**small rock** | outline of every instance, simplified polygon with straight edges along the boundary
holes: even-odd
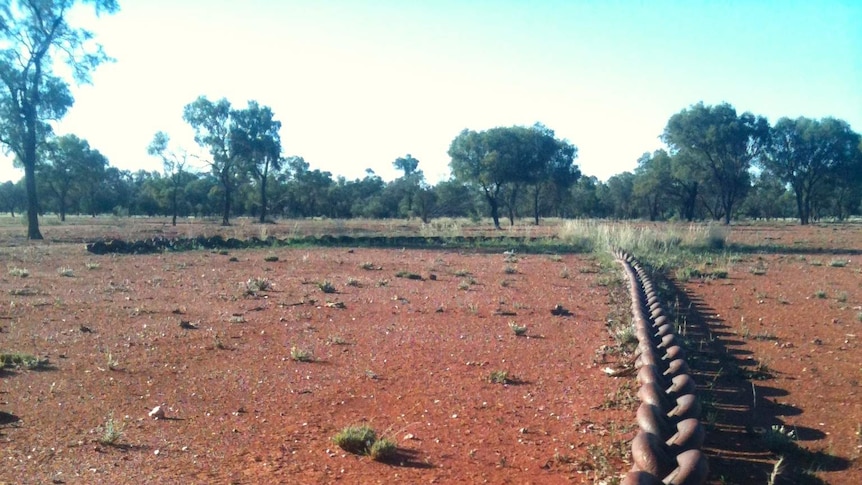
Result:
[[[147,414],[152,418],[157,420],[160,419],[164,419],[165,417],[165,412],[162,408],[161,406],[156,406]]]

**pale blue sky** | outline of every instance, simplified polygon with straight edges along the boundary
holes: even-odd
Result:
[[[662,146],[658,138],[671,115],[701,100],[710,105],[726,101],[738,109],[766,116],[773,123],[782,116],[839,117],[862,132],[862,6],[860,1],[430,1],[122,0],[120,13],[93,21],[83,18],[116,62],[98,68],[91,85],[75,88],[76,104],[56,130],[85,138],[119,168],[161,170],[160,163],[144,151],[156,130],[168,131],[175,144],[194,149],[191,131],[182,120],[183,106],[202,94],[214,99],[225,97],[242,108],[250,98],[271,107],[282,124],[283,154],[304,156],[311,166],[353,179],[370,167],[388,181],[397,175],[391,164],[395,158],[411,152],[432,183],[448,176],[448,145],[461,130],[542,122],[579,147],[581,172],[604,179],[635,167],[638,156]],[[21,176],[6,162],[0,162],[0,181]]]

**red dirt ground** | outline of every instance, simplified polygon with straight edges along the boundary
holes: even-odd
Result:
[[[273,226],[240,225],[228,229],[196,223],[174,228],[145,220],[117,227],[112,220],[98,220],[97,226],[43,226],[48,243],[24,242],[21,227],[0,226],[0,351],[31,353],[51,359],[49,370],[6,369],[0,381],[0,410],[20,419],[0,426],[0,483],[363,483],[594,483],[626,471],[625,448],[633,433],[634,411],[628,399],[631,380],[606,378],[596,349],[613,343],[605,329],[610,297],[594,259],[581,255],[519,255],[509,264],[502,255],[452,251],[295,248],[232,251],[227,255],[202,251],[139,256],[93,256],[80,243],[98,236],[121,237],[221,235],[233,237],[374,232],[416,232],[415,224],[287,221]],[[783,483],[792,483],[803,470],[808,483],[862,484],[862,399],[858,396],[862,369],[862,229],[857,225],[735,225],[729,241],[738,245],[714,263],[728,271],[728,278],[676,282],[679,294],[671,300],[698,352],[689,352],[704,402],[712,483],[765,483],[778,455],[767,450],[758,436],[775,423],[799,433],[797,462],[787,464]],[[330,440],[339,429],[362,422],[397,441],[400,453],[394,463],[380,463],[343,452]],[[117,447],[97,443],[111,415],[124,427]],[[274,287],[256,296],[244,295],[246,280],[266,277]],[[491,371],[506,370],[520,381],[506,386],[488,382]],[[312,351],[316,361],[304,364],[289,359],[291,346]],[[515,337],[507,325],[511,320],[528,327],[528,337]],[[165,407],[168,419],[155,421],[146,415],[156,404]],[[557,303],[573,311],[572,317],[555,317],[548,312]],[[327,278],[338,292],[324,295],[315,284]],[[519,226],[510,233],[531,236],[547,230]],[[419,274],[422,280],[395,277],[399,270]],[[11,268],[28,269],[26,279],[8,274]],[[60,276],[58,268],[72,268],[74,277]],[[108,369],[109,357],[117,362],[117,370]],[[198,329],[179,327],[186,320]],[[459,290],[471,278],[477,283]]]
[[[0,318],[2,350],[30,353],[51,359],[49,371],[10,370],[3,378],[0,409],[21,419],[2,429],[2,481],[21,483],[332,483],[385,483],[396,481],[411,483],[559,483],[587,481],[628,468],[620,460],[632,429],[632,409],[601,409],[617,391],[620,382],[605,376],[596,362],[596,348],[612,343],[605,326],[608,309],[608,289],[597,284],[596,264],[584,256],[519,255],[508,264],[503,254],[467,254],[445,251],[304,248],[236,251],[226,255],[203,251],[143,256],[89,256],[80,244],[26,244],[3,252],[4,272],[0,280]],[[347,454],[330,440],[344,426],[365,423],[397,441],[400,455],[391,465]],[[110,415],[124,427],[117,447],[97,443]],[[273,288],[256,296],[244,294],[248,278],[268,278]],[[506,370],[518,380],[508,386],[489,382],[491,371]],[[293,346],[313,352],[314,362],[294,362],[289,355]],[[151,420],[146,413],[159,404],[167,410],[167,420]],[[527,337],[516,337],[508,326],[510,320],[528,327]],[[316,284],[325,279],[334,283],[338,293],[324,295]],[[572,316],[552,316],[549,310],[559,303],[572,312]],[[26,268],[30,274],[24,278],[5,273],[10,268]],[[395,276],[398,271],[417,273],[422,281]],[[57,268],[72,268],[74,276],[61,276]],[[198,329],[180,328],[184,320]]]

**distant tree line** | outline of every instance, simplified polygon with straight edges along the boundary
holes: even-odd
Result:
[[[41,239],[38,215],[53,212],[63,221],[68,213],[167,216],[176,224],[177,217],[220,215],[224,225],[235,215],[251,215],[263,222],[273,217],[388,218],[478,217],[489,214],[497,228],[502,214],[513,225],[516,218],[530,216],[537,225],[542,217],[683,220],[715,219],[728,223],[737,217],[762,218],[797,217],[802,225],[828,216],[843,219],[860,212],[862,193],[862,141],[846,122],[836,119],[782,118],[772,127],[765,118],[749,113],[738,114],[730,104],[693,105],[670,117],[662,137],[668,149],[642,155],[635,170],[613,176],[606,182],[582,174],[575,162],[578,148],[543,125],[499,127],[479,132],[466,129],[456,136],[449,147],[451,178],[432,186],[427,183],[416,159],[408,154],[392,163],[403,175],[388,183],[368,169],[364,178],[351,180],[314,169],[301,156],[284,156],[279,133],[281,125],[270,108],[251,100],[245,108],[235,108],[225,99],[214,101],[201,97],[184,107],[183,118],[195,131],[194,141],[209,154],[198,159],[210,169],[202,173],[191,171],[189,151],[171,146],[169,135],[158,131],[145,151],[161,160],[164,170],[128,172],[110,166],[109,161],[86,141],[73,135],[54,136],[52,122],[62,119],[74,101],[66,79],[55,74],[54,68],[64,63],[78,83],[90,82],[90,72],[108,59],[90,31],[69,25],[67,15],[77,3],[91,3],[97,14],[117,12],[117,0],[31,2],[11,0],[0,11],[0,144],[25,172],[21,181],[0,184],[0,212],[26,213],[28,239]]]
[[[313,168],[301,156],[282,156],[278,122],[269,108],[252,101],[244,109],[234,109],[226,99],[213,102],[201,97],[185,108],[185,118],[197,132],[196,141],[209,151],[208,172],[189,171],[189,153],[173,147],[166,133],[157,132],[146,151],[162,160],[164,170],[128,172],[110,166],[104,156],[74,135],[51,137],[41,147],[36,171],[40,213],[53,212],[62,220],[66,214],[103,214],[177,217],[221,217],[224,224],[233,216],[296,218],[380,218],[491,217],[498,227],[502,217],[513,225],[517,217],[530,217],[537,225],[542,217],[671,220],[712,220],[796,218],[803,224],[826,217],[841,219],[860,213],[862,198],[862,141],[846,122],[834,119],[782,118],[772,127],[764,118],[747,113],[738,115],[732,106],[696,104],[672,116],[662,136],[669,149],[642,154],[633,172],[622,172],[603,182],[592,176],[582,176],[576,163],[578,148],[543,125],[500,127],[480,132],[465,129],[452,140],[449,150],[452,178],[430,186],[417,159],[408,154],[391,162],[402,174],[388,183],[369,169],[364,177],[351,180]],[[0,183],[0,212],[21,213],[26,207],[24,181]]]

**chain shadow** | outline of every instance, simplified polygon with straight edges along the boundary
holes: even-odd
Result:
[[[814,429],[795,427],[791,430],[785,427],[781,417],[801,415],[804,410],[788,404],[776,404],[775,398],[789,395],[787,390],[769,385],[774,372],[756,359],[745,343],[719,318],[713,316],[719,314],[695,294],[682,289],[664,275],[657,273],[652,275],[666,301],[673,302],[667,306],[673,320],[679,324],[679,332],[688,344],[687,358],[702,404],[701,420],[708,429],[703,449],[710,462],[709,483],[765,483],[769,478],[781,454],[793,456],[792,470],[786,470],[781,476],[790,483],[820,484],[825,482],[805,470],[840,470],[849,467],[849,460],[822,452],[813,452],[796,445],[797,441],[808,441],[823,438],[823,432]]]

